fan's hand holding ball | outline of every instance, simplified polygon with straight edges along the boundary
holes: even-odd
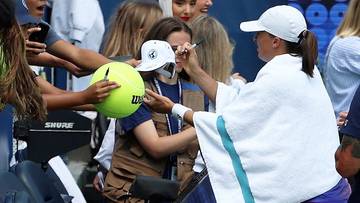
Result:
[[[143,81],[139,73],[131,66],[125,63],[115,62],[111,62],[100,67],[94,74],[91,81],[91,85],[97,82],[106,80],[115,82],[121,87],[119,88],[113,89],[108,93],[111,94],[107,97],[100,103],[95,104],[96,109],[103,114],[109,117],[116,118],[122,118],[130,115],[136,111],[140,106],[143,101],[143,98],[145,93],[145,89]]]
[[[86,90],[82,91],[83,97],[85,101],[84,103],[95,104],[104,101],[104,99],[110,95],[110,93],[109,92],[114,89],[121,87],[120,85],[113,81],[98,81],[87,88]]]

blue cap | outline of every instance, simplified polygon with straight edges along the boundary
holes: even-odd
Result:
[[[20,24],[18,25],[22,25],[30,23],[34,23],[36,24],[40,22],[41,20],[42,19],[38,19],[30,15],[24,1],[20,0],[16,0],[16,13],[15,11],[17,22]]]
[[[352,137],[359,138],[360,140],[360,86],[359,86],[353,98],[347,118],[347,122],[346,122],[344,127],[341,128],[340,132],[344,134],[348,135]]]

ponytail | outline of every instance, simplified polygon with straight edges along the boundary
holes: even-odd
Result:
[[[288,52],[292,55],[297,56],[302,56],[302,71],[311,77],[313,77],[314,71],[314,66],[315,66],[318,55],[318,48],[317,41],[315,36],[312,32],[308,30],[305,30],[299,34],[299,42],[297,43],[290,42],[286,41],[286,44]]]

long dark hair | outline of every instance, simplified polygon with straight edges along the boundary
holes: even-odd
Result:
[[[318,55],[318,46],[317,41],[315,35],[311,31],[305,30],[299,35],[299,42],[297,43],[290,42],[286,41],[287,51],[292,55],[298,56],[302,56],[302,71],[304,72],[311,77],[313,77],[314,67],[316,63]]]
[[[190,28],[184,22],[179,19],[175,17],[167,17],[160,20],[152,26],[152,27],[148,32],[144,39],[144,43],[145,42],[149,40],[159,40],[166,41],[169,35],[174,32],[178,32],[183,31],[189,34],[192,39],[192,32]],[[137,60],[141,58],[141,50],[140,49],[137,56]]]
[[[45,120],[46,114],[46,109],[38,86],[33,73],[30,68],[27,62],[25,48],[25,40],[20,28],[15,19],[14,12],[14,2],[11,0],[0,0],[0,56],[1,58],[0,63],[1,69],[0,74],[0,101],[6,103],[12,104],[16,110],[16,116],[20,119],[28,119],[26,118],[34,119]]]

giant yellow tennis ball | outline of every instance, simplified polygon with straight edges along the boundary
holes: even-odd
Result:
[[[125,63],[117,62],[112,62],[99,67],[93,75],[90,85],[98,81],[104,80],[108,68],[109,69],[107,77],[108,80],[117,82],[121,87],[111,90],[110,94],[103,102],[95,104],[96,109],[100,112],[108,117],[117,118],[122,118],[130,115],[136,111],[142,103],[145,91],[144,83],[140,75],[135,68]]]

